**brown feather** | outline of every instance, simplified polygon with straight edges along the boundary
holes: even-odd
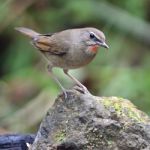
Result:
[[[33,43],[35,46],[36,47],[41,51],[44,52],[49,52],[50,54],[57,55],[63,55],[67,53],[68,49],[69,48],[63,47],[58,44],[60,43],[58,43],[51,39],[52,38],[48,36],[44,36],[43,35],[39,36],[34,39],[33,38]],[[59,48],[61,47],[61,49]]]

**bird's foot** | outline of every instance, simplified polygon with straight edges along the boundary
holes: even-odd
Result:
[[[69,90],[63,89],[61,93],[60,92],[59,97],[61,97],[61,98],[66,100],[68,98],[68,94]]]
[[[86,94],[90,94],[90,93],[87,88],[83,85],[81,86],[82,85],[78,85],[74,87],[75,90],[81,93]],[[68,92],[71,90],[68,90],[64,88],[62,90],[64,98],[67,99],[68,97],[67,91]]]
[[[67,99],[68,95],[67,97],[67,90],[65,89],[61,90],[63,91],[64,98]]]
[[[89,92],[87,88],[83,85],[81,86],[82,85],[78,85],[73,88],[81,93],[85,94],[89,94]]]

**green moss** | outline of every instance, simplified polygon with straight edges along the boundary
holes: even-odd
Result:
[[[113,97],[108,98],[110,99],[106,98],[106,100],[104,97],[103,103],[105,107],[106,108],[108,109],[113,108],[115,111],[118,117],[122,118],[126,118],[125,117],[133,120],[139,122],[146,122],[148,118],[148,116],[147,116],[143,113],[137,109],[136,108],[131,102],[125,99],[121,98]]]
[[[114,108],[115,112],[116,110],[117,115],[121,115],[122,108],[120,102],[120,100],[118,101],[119,100],[115,101],[111,99],[105,99],[103,102],[103,103],[106,108],[110,108],[110,107]]]
[[[109,146],[113,144],[114,142],[112,140],[108,140],[107,143]]]
[[[129,109],[128,113],[128,117],[141,122],[144,122],[144,120],[141,115],[138,115],[140,114],[134,111],[132,111],[129,107],[128,111]]]
[[[66,135],[65,131],[59,131],[55,133],[54,139],[56,142],[60,142],[64,140],[66,136]]]

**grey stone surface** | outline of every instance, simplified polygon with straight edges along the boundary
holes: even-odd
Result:
[[[114,97],[95,97],[89,93],[83,94],[75,90],[71,90],[67,92],[68,96],[65,100],[63,95],[58,96],[52,108],[49,109],[46,115],[41,124],[35,140],[32,146],[32,150],[150,150],[150,124],[149,117],[141,111],[137,110],[135,106],[129,101],[125,99]]]

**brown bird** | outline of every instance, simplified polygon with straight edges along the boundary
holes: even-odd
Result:
[[[82,84],[74,77],[68,73],[68,70],[73,69],[79,68],[86,65],[91,62],[94,57],[96,56],[98,48],[100,47],[109,48],[107,44],[105,42],[105,36],[103,32],[95,28],[89,27],[88,28],[70,29],[55,33],[41,34],[34,31],[30,29],[22,27],[17,27],[19,28],[14,28],[17,30],[31,38],[31,43],[47,58],[49,63],[48,68],[48,70],[50,74],[60,87],[67,98],[67,94],[65,89],[53,73],[52,70],[53,67],[58,67],[63,69],[64,73],[76,83],[81,88],[84,93],[87,92],[87,88]]]

